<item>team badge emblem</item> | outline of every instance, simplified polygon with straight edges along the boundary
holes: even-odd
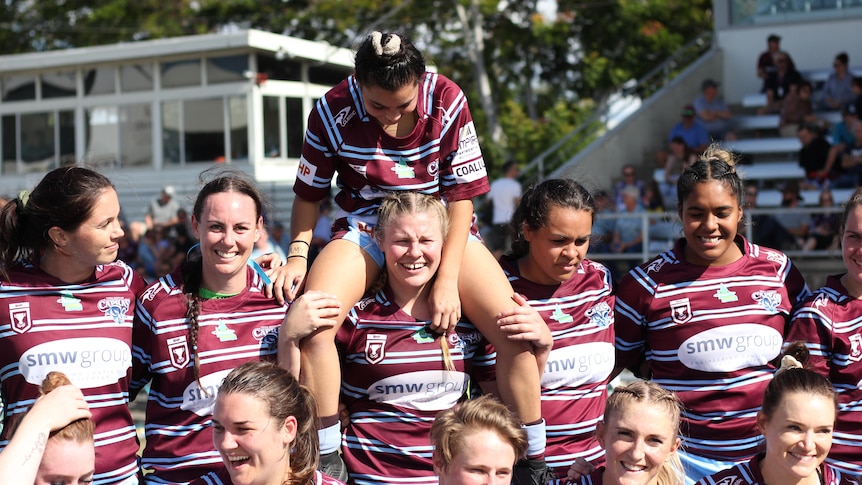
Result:
[[[429,163],[427,167],[428,174],[432,176],[432,177],[436,177],[438,175],[439,169],[439,159],[435,159],[435,160]]]
[[[782,300],[781,296],[776,290],[761,290],[752,294],[752,298],[760,304],[766,311],[773,313],[777,312]]]
[[[817,308],[821,308],[827,306],[827,305],[829,301],[829,297],[825,294],[819,294],[814,301],[813,305]]]
[[[849,357],[849,361],[858,362],[862,357],[862,335],[858,334],[858,333],[850,336],[851,349]]]
[[[672,319],[676,324],[682,324],[691,320],[692,316],[689,298],[684,298],[682,299],[674,300],[670,302],[670,307]]]
[[[82,311],[83,307],[80,299],[76,298],[71,292],[67,291],[62,291],[60,294],[60,298],[56,301],[63,306],[65,311]]]
[[[605,302],[601,302],[587,310],[584,315],[590,320],[590,323],[600,328],[608,327],[614,321],[612,308]]]
[[[130,299],[119,297],[109,297],[99,301],[97,305],[98,309],[104,312],[105,316],[112,318],[117,325],[121,325],[125,322],[126,314],[130,306]]]
[[[390,170],[394,171],[399,179],[408,178],[415,178],[415,173],[412,167],[412,163],[406,159],[400,158]]]
[[[376,364],[382,361],[385,356],[385,345],[387,336],[382,334],[369,334],[366,336],[365,355],[366,361],[372,364]]]
[[[722,283],[717,291],[713,296],[717,298],[721,303],[726,303],[738,301],[738,297],[736,292],[730,290]]]
[[[167,339],[167,344],[171,365],[178,369],[182,369],[186,367],[190,361],[189,349],[186,336],[180,336],[178,337]]]
[[[14,303],[9,305],[11,327],[14,332],[21,334],[26,332],[32,328],[32,323],[30,315],[29,302],[23,302],[21,303]]]

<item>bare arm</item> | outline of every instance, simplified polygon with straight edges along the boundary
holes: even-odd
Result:
[[[461,316],[461,307],[458,289],[458,276],[465,248],[472,223],[473,211],[473,205],[470,199],[450,202],[447,207],[450,221],[449,231],[443,246],[441,263],[435,280],[430,299],[433,314],[431,328],[448,331],[454,329],[455,325]]]

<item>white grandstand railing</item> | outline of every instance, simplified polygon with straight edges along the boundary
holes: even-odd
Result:
[[[640,253],[595,252],[591,249],[588,254],[589,259],[597,261],[610,260],[630,260],[639,259],[641,263],[647,261],[667,249],[671,248],[677,239],[683,237],[681,222],[677,213],[671,212],[658,213],[654,212],[640,212],[636,213],[609,213],[597,214],[596,220],[605,219],[622,219],[641,218],[642,249]],[[744,235],[749,241],[757,243],[753,236],[754,229],[751,223],[754,215],[773,215],[791,213],[804,213],[810,215],[821,213],[842,213],[843,207],[798,207],[796,208],[744,209],[744,215],[746,226]],[[784,250],[783,252],[793,258],[808,258],[841,257],[840,249],[833,250]],[[652,225],[652,221],[674,222],[678,229],[673,238],[651,238],[649,229]],[[658,246],[663,246],[659,251]]]

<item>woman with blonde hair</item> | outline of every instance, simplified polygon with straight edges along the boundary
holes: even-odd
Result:
[[[430,431],[430,437],[434,447],[433,457],[434,469],[439,478],[440,485],[465,485],[473,483],[494,484],[508,484],[512,482],[513,468],[516,461],[524,456],[527,448],[527,437],[510,410],[490,395],[486,395],[462,403],[437,415]]]

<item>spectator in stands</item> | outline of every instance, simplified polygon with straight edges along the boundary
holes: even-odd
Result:
[[[177,213],[180,208],[180,204],[175,197],[175,187],[168,185],[162,188],[161,195],[151,201],[145,216],[145,222],[147,229],[151,229],[156,226],[168,226],[178,223]]]
[[[610,247],[612,242],[615,229],[615,219],[608,217],[601,217],[604,215],[613,214],[615,210],[614,206],[608,194],[605,190],[600,190],[593,195],[596,206],[596,217],[593,224],[590,240],[590,251],[593,253],[611,253]]]
[[[697,156],[686,144],[685,140],[681,137],[674,137],[670,142],[669,146],[670,150],[665,161],[664,172],[664,179],[661,185],[662,194],[665,200],[665,205],[670,207],[669,201],[676,201],[676,184],[680,175],[696,160]]]
[[[851,88],[853,92],[855,97],[855,101],[853,103],[857,117],[862,111],[862,77],[854,77],[851,82]]]
[[[710,142],[710,135],[706,128],[697,120],[695,107],[691,105],[685,105],[681,113],[682,118],[681,121],[674,125],[668,138],[668,142],[677,137],[681,137],[685,142],[687,146],[697,153],[702,153]]]
[[[829,152],[824,170],[819,176],[825,176],[835,166],[835,162],[840,159],[846,147],[855,144],[855,140],[852,132],[854,123],[858,120],[856,105],[852,103],[845,103],[841,110],[842,120],[834,125],[832,131],[832,146]]]
[[[283,223],[279,221],[274,221],[272,224],[271,231],[270,235],[273,242],[279,245],[286,254],[286,249],[289,241],[286,237],[285,227]]]
[[[827,180],[831,178],[826,167],[827,160],[831,146],[825,138],[818,125],[811,123],[804,123],[799,126],[797,135],[802,145],[798,155],[798,161],[800,166],[805,170],[806,176],[806,184],[818,187],[824,185]]]
[[[264,225],[259,233],[259,238],[255,241],[253,251],[252,249],[251,258],[253,259],[264,254],[274,253],[279,256],[281,262],[286,261],[286,254],[280,245],[271,237],[270,232],[266,226]]]
[[[811,229],[808,237],[804,245],[803,249],[808,251],[813,250],[821,250],[834,249],[837,247],[840,218],[838,213],[826,213],[820,212],[812,215],[809,226]],[[819,207],[824,208],[834,207],[834,198],[832,192],[827,189],[823,189],[819,195]]]
[[[732,116],[730,109],[724,101],[718,94],[718,83],[712,79],[705,79],[702,84],[702,94],[696,98],[693,105],[696,112],[697,120],[706,128],[709,135],[713,140],[723,140],[728,134],[730,126],[729,121]]]
[[[642,193],[636,186],[627,186],[622,192],[623,208],[619,211],[632,215],[632,217],[623,217],[616,219],[613,241],[611,246],[612,252],[620,254],[629,253],[636,254],[642,251],[643,234],[641,213],[645,211],[640,202]],[[621,276],[634,266],[640,263],[638,259],[618,261],[616,275]]]
[[[741,219],[738,228],[738,233],[747,235],[746,224],[746,219],[751,220],[752,235],[751,241],[759,245],[776,248],[781,246],[783,241],[792,240],[793,238],[777,221],[771,214],[755,214],[750,209],[756,209],[758,205],[757,201],[759,193],[759,189],[755,183],[750,183],[745,186],[743,205],[745,217]]]
[[[855,97],[851,86],[853,76],[850,74],[848,64],[849,60],[848,56],[844,51],[835,56],[833,63],[833,71],[829,76],[824,84],[822,91],[822,99],[819,107],[824,110],[838,110],[845,103],[854,101]]]
[[[840,178],[834,182],[835,187],[848,188],[856,187],[859,183],[862,172],[862,120],[856,120],[853,125],[853,131],[854,143],[846,146],[841,159],[842,174]]]
[[[621,178],[614,185],[613,190],[613,194],[616,210],[624,210],[625,205],[623,199],[623,192],[627,187],[632,186],[638,189],[639,194],[638,196],[639,200],[643,194],[645,186],[644,182],[637,177],[634,165],[630,164],[624,164],[621,170]]]
[[[757,66],[757,76],[764,81],[761,92],[766,92],[766,80],[769,74],[777,71],[777,58],[781,53],[787,58],[790,68],[796,71],[796,69],[791,57],[780,49],[781,37],[775,34],[771,34],[767,39],[767,50],[759,55]]]
[[[785,185],[782,191],[782,200],[781,207],[788,210],[775,215],[777,222],[793,237],[789,238],[785,238],[779,248],[785,250],[802,249],[808,234],[810,218],[810,214],[804,211],[799,211],[799,204],[803,199],[800,193],[800,187],[798,182],[794,181],[789,181]]]
[[[328,197],[320,201],[319,208],[319,215],[312,233],[312,238],[308,256],[309,258],[308,263],[311,264],[329,240],[331,236],[331,228],[333,220],[331,214],[332,208],[331,199]]]
[[[815,123],[817,118],[813,113],[813,108],[811,100],[812,86],[810,82],[800,79],[798,82],[791,85],[789,91],[781,104],[780,112],[779,131],[782,137],[792,137],[797,136],[801,123]]]
[[[800,82],[801,76],[795,69],[790,66],[790,59],[785,53],[778,53],[776,60],[777,69],[767,75],[765,83],[767,98],[767,105],[758,111],[759,114],[778,113],[781,107],[781,103],[789,90],[791,85]]]
[[[522,188],[517,179],[519,172],[518,164],[512,160],[504,164],[502,168],[503,176],[493,181],[490,186],[490,190],[486,197],[492,204],[493,214],[491,220],[492,224],[485,241],[497,260],[511,244],[514,234],[513,229],[510,223],[513,214],[521,198]]]

